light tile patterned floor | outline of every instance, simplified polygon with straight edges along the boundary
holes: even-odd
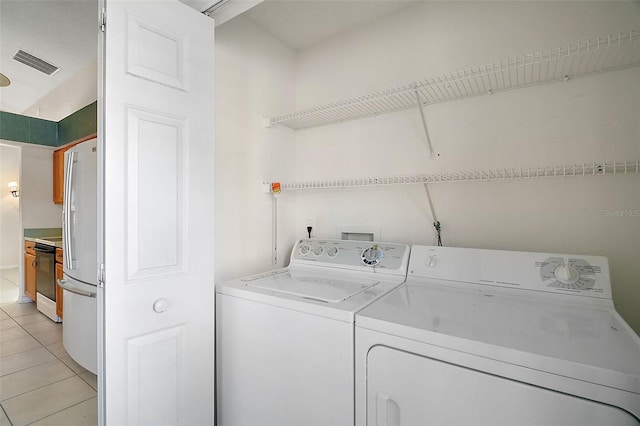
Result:
[[[97,424],[96,376],[77,364],[65,351],[62,344],[62,326],[53,322],[37,310],[34,303],[17,304],[17,270],[0,270],[0,426],[44,425],[77,426],[92,426]]]

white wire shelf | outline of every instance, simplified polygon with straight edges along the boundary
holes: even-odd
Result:
[[[597,163],[517,168],[432,173],[397,176],[373,177],[300,182],[296,183],[282,183],[280,188],[284,191],[346,188],[358,187],[437,183],[471,181],[485,181],[563,177],[592,176],[617,175],[640,174],[640,161],[630,161],[607,163]]]
[[[344,100],[283,115],[267,117],[265,122],[269,127],[278,124],[297,130],[397,111],[417,107],[418,94],[422,104],[428,105],[546,83],[570,79],[597,73],[632,67],[640,65],[640,36],[636,29],[614,35],[604,36],[553,49],[543,50],[456,72],[442,75],[359,97]]]

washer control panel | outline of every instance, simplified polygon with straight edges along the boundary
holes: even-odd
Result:
[[[535,263],[539,269],[541,278],[544,282],[548,282],[547,286],[555,288],[570,289],[589,290],[594,289],[596,282],[596,276],[602,273],[602,267],[598,265],[591,265],[588,261],[583,258],[571,257],[560,257],[555,256],[547,258],[543,261]]]
[[[311,263],[322,264],[326,266],[377,269],[388,271],[406,271],[409,257],[410,247],[403,244],[368,242],[345,240],[329,240],[301,239],[295,244],[291,257],[291,264]]]
[[[608,261],[606,257],[599,256],[554,254],[445,247],[412,246],[408,277],[429,278],[466,283],[525,289],[554,293],[560,293],[611,299],[611,288]]]

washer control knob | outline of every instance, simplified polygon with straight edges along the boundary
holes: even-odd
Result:
[[[361,258],[364,264],[372,266],[379,264],[384,254],[383,249],[376,244],[364,249],[361,255]]]
[[[580,274],[575,267],[567,264],[564,264],[557,267],[554,271],[554,275],[556,279],[560,282],[564,284],[572,284],[577,282],[580,278]]]
[[[162,298],[156,301],[153,305],[153,310],[157,313],[162,313],[166,310],[168,306],[168,302],[166,299]]]
[[[309,245],[303,244],[305,245],[300,245],[298,250],[300,255],[305,256],[307,256],[309,253],[311,249]]]
[[[435,267],[437,263],[437,256],[433,255],[429,256],[425,259],[425,265],[429,267]]]
[[[324,252],[324,248],[325,247],[317,245],[319,246],[315,246],[312,250],[312,252],[315,256],[319,256],[322,255]]]
[[[338,247],[332,246],[327,249],[327,256],[333,258],[331,257],[335,257],[338,253]]]

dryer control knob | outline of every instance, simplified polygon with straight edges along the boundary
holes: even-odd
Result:
[[[425,259],[425,265],[429,267],[435,267],[437,263],[437,258],[435,255],[431,255]]]
[[[338,253],[338,247],[332,246],[327,249],[327,256],[331,257],[335,257]]]
[[[325,247],[317,245],[319,246],[315,246],[312,250],[312,252],[315,256],[319,256],[322,255],[324,252],[324,248]]]
[[[576,268],[570,265],[565,264],[557,267],[554,271],[554,275],[556,279],[560,282],[564,284],[572,284],[577,282],[580,278],[580,274]]]

